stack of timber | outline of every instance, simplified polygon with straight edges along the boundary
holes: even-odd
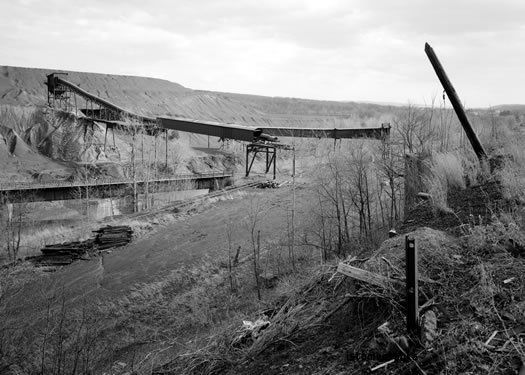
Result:
[[[265,188],[279,188],[282,184],[279,183],[275,181],[269,180],[267,181],[262,182],[256,187],[264,189]]]
[[[37,265],[42,266],[58,266],[71,264],[75,260],[80,258],[93,249],[94,245],[94,240],[92,239],[80,242],[70,242],[59,244],[47,245],[41,249],[42,255],[28,258],[28,259]]]
[[[127,244],[131,241],[133,232],[130,226],[109,226],[100,228],[99,230],[95,231],[96,235],[95,242],[99,250],[103,250],[115,247],[123,246]]]
[[[47,245],[41,249],[42,255],[25,258],[38,266],[61,266],[68,265],[78,259],[90,259],[88,254],[99,250],[103,250],[115,247],[123,246],[127,244],[131,241],[133,232],[129,226],[107,226],[93,232],[97,235],[93,238],[80,242],[71,242],[59,244]]]

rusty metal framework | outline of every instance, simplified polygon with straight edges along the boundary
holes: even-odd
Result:
[[[130,121],[135,121],[148,126],[156,126],[157,118],[140,115],[127,110],[93,94],[66,80],[63,77],[67,76],[67,73],[52,73],[47,76],[47,88],[48,104],[55,108],[69,112],[74,111],[78,117],[79,111],[85,116],[93,120],[118,125],[123,125],[130,126]]]
[[[152,134],[158,131],[156,118],[139,115],[118,106],[83,89],[65,79],[68,73],[53,73],[46,76],[48,106],[67,112],[74,112],[77,117],[80,113],[90,120],[105,123],[106,127],[105,131],[103,148],[105,153],[107,144],[108,132],[111,130],[113,142],[113,147],[116,147],[115,142],[115,127],[136,130],[139,126],[144,128],[147,133]],[[141,124],[135,127],[134,123]]]
[[[276,166],[277,148],[278,148],[275,144],[255,143],[251,143],[246,146],[246,177],[248,177],[253,165],[256,158],[259,153],[265,153],[265,173],[268,173],[273,165],[273,179],[277,178],[276,177]],[[252,154],[251,161],[250,160],[250,154]]]

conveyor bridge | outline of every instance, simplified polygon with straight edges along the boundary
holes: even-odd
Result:
[[[79,111],[86,117],[92,120],[106,123],[106,139],[108,129],[112,129],[116,126],[125,127],[145,126],[149,132],[165,131],[167,141],[167,130],[174,130],[218,137],[222,139],[231,139],[241,141],[250,142],[252,147],[247,147],[247,160],[251,152],[254,158],[258,152],[264,151],[267,155],[266,172],[270,170],[271,165],[276,159],[276,149],[281,145],[277,137],[296,137],[341,139],[358,138],[383,139],[390,135],[390,125],[386,124],[373,128],[306,128],[284,127],[252,127],[244,125],[221,123],[217,122],[176,117],[152,117],[132,112],[85,90],[66,79],[67,73],[52,73],[47,76],[47,86],[48,104],[54,108],[74,113],[78,116]],[[246,175],[251,171],[247,164]],[[274,155],[268,159],[269,154]]]

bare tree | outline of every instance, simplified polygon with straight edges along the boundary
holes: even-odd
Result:
[[[347,159],[348,169],[347,177],[348,181],[347,187],[350,199],[355,209],[357,210],[359,219],[359,231],[361,235],[369,236],[371,228],[371,211],[370,176],[369,171],[372,159],[370,154],[366,150],[363,143],[360,143],[359,146],[354,148]]]
[[[0,214],[0,240],[3,244],[4,250],[9,263],[14,263],[18,258],[22,236],[22,228],[28,212],[28,203],[24,201],[24,197],[22,193],[16,193],[16,199],[12,199],[12,201],[7,197],[3,198],[2,206],[2,210]],[[15,198],[13,195],[11,198]]]
[[[250,201],[250,207],[249,207],[247,220],[245,225],[247,225],[250,235],[250,240],[252,248],[254,272],[254,277],[256,285],[258,299],[261,300],[261,295],[259,275],[260,271],[259,269],[260,247],[260,232],[259,227],[261,215],[263,214],[263,208],[260,199],[256,199],[256,200],[252,198]]]
[[[234,224],[230,219],[226,225],[226,233],[228,244],[228,267],[230,287],[230,292],[233,293],[236,291],[236,278],[234,274],[234,270],[238,262],[238,252],[241,250],[239,246],[237,253],[234,258],[232,258],[233,236],[234,228]]]
[[[434,113],[434,107],[428,108],[419,108],[409,103],[408,105],[393,121],[394,129],[396,133],[395,135],[400,139],[404,153],[410,153],[421,154],[430,150],[436,137],[435,127],[433,123]]]
[[[387,217],[389,226],[393,227],[394,223],[401,218],[400,210],[401,194],[401,189],[404,173],[404,158],[401,147],[392,139],[386,139],[379,143],[376,148],[376,156],[375,164],[377,172],[378,184],[378,200],[382,213],[382,219],[384,222],[383,201],[383,196],[386,195],[388,211]]]

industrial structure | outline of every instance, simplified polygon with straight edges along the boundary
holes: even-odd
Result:
[[[228,139],[249,142],[246,148],[246,176],[248,176],[257,154],[262,153],[266,155],[265,173],[268,173],[273,165],[273,176],[275,180],[277,149],[289,149],[289,146],[279,142],[278,137],[334,138],[332,139],[362,138],[383,139],[390,134],[390,124],[384,124],[376,128],[357,128],[349,129],[270,127],[252,127],[243,125],[219,123],[218,122],[169,117],[150,117],[134,113],[112,103],[81,88],[65,79],[68,73],[52,73],[47,76],[47,89],[48,103],[51,107],[69,112],[74,112],[78,117],[79,111],[84,116],[94,121],[98,121],[106,124],[105,144],[107,137],[107,131],[116,127],[129,127],[133,128],[140,124],[145,127],[146,131],[153,133],[164,130],[167,147],[168,130],[173,130],[218,137],[223,140]]]

